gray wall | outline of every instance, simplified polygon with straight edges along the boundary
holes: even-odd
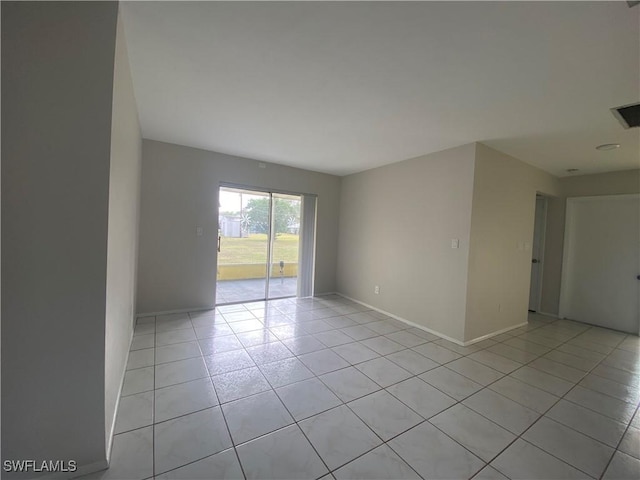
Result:
[[[559,191],[557,177],[479,143],[476,147],[475,177],[473,187],[473,202],[467,292],[466,321],[464,337],[465,342],[526,322],[528,306],[536,192],[540,192],[549,195],[557,195]]]
[[[2,2],[2,366],[2,459],[76,459],[79,465],[105,464],[105,379],[105,324],[111,116],[117,3],[91,2],[17,2]]]
[[[108,447],[112,436],[116,408],[126,364],[134,324],[136,280],[141,160],[141,136],[121,16],[119,16],[115,51],[111,144],[107,262],[105,346],[105,432]]]
[[[468,342],[527,321],[531,252],[524,244],[532,244],[536,192],[559,195],[559,185],[556,177],[479,143],[452,149],[343,177],[339,237],[338,292],[461,342]],[[452,238],[460,239],[460,249],[451,249]],[[380,295],[374,294],[374,285],[380,285]]]
[[[468,257],[474,171],[475,145],[471,144],[343,177],[342,182],[339,240],[338,292],[454,339],[462,340],[464,329]],[[452,250],[450,241],[455,238],[459,239],[460,247]],[[374,285],[380,285],[380,294],[374,294]]]
[[[143,150],[137,312],[142,313],[209,307],[214,305],[217,257],[216,245],[217,233],[218,188],[221,181],[270,189],[318,195],[317,216],[317,243],[315,273],[315,294],[335,291],[338,219],[340,199],[340,178],[334,176],[278,165],[266,163],[266,168],[260,168],[258,161],[188,147],[148,140],[143,140]],[[200,238],[195,235],[196,226],[202,226],[205,232]]]
[[[541,304],[541,312],[553,314],[558,314],[560,291],[565,222],[566,202],[567,197],[606,195],[640,193],[640,169],[599,174],[560,178],[561,196],[550,198],[548,203],[543,270],[543,278]]]

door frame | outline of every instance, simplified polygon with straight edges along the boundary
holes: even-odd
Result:
[[[304,223],[303,214],[303,208],[304,198],[309,196],[316,197],[318,195],[290,191],[265,187],[258,187],[242,184],[221,181],[218,185],[218,197],[222,188],[237,189],[269,194],[269,220],[267,257],[265,285],[265,296],[263,299],[232,302],[219,304],[215,297],[215,305],[227,305],[257,301],[265,301],[285,298],[298,297],[300,289],[300,270],[298,270],[298,279],[296,291],[296,295],[292,296],[276,297],[269,298],[269,284],[271,275],[273,240],[272,236],[275,222],[273,196],[278,194],[296,196],[300,197],[301,203],[301,219]],[[298,265],[300,266],[302,262],[301,257],[303,249],[302,244],[303,229],[301,227],[300,234],[298,256]],[[220,209],[219,198],[216,204],[216,225],[219,221]],[[315,258],[311,259],[312,268],[310,275],[314,276],[313,269],[315,265]],[[314,237],[312,256],[315,257],[315,239]],[[216,251],[216,269],[217,271],[219,258]],[[218,281],[216,277],[216,292]]]
[[[292,298],[288,295],[278,297],[270,295],[270,289],[272,277],[271,273],[273,266],[273,257],[276,238],[277,233],[274,234],[275,230],[276,214],[275,199],[279,195],[285,195],[299,197],[300,205],[300,215],[301,227],[304,220],[303,210],[304,194],[294,193],[286,193],[279,191],[269,190],[270,200],[269,245],[267,271],[267,279],[265,294],[265,301],[286,298]],[[303,229],[299,227],[298,242],[298,268],[296,282],[296,293],[294,297],[300,297],[300,285],[302,257],[303,251],[302,245],[303,243]]]
[[[566,200],[564,239],[563,248],[559,306],[558,313],[558,317],[562,319],[566,318],[566,314],[569,309],[569,287],[571,280],[569,273],[569,268],[571,264],[570,251],[570,246],[573,239],[573,226],[575,211],[575,205],[579,203],[583,203],[595,201],[607,200],[611,201],[627,199],[638,199],[640,202],[640,194],[632,194],[604,195],[569,197]],[[638,328],[638,333],[640,333],[640,324]]]
[[[532,246],[532,255],[533,253],[533,246],[535,241],[536,234],[540,235],[539,243],[538,266],[538,279],[537,297],[535,300],[536,313],[541,313],[540,310],[542,295],[542,291],[544,272],[545,246],[548,212],[548,197],[540,192],[536,192],[536,205],[534,211],[534,228]],[[535,216],[537,208],[537,203],[539,199],[543,201],[543,219],[542,219],[540,231],[536,233],[536,220]]]

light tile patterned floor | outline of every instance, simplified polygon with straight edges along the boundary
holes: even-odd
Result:
[[[137,323],[116,424],[111,468],[90,478],[142,479],[283,478],[495,479],[640,478],[640,339],[636,336],[531,314],[528,325],[464,348],[335,295],[310,299],[289,299],[219,307],[214,311],[141,318]]]

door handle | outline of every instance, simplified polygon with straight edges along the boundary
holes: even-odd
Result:
[[[532,263],[536,264],[537,263],[540,261],[537,259],[532,259]]]
[[[217,248],[217,252],[221,252],[221,237],[219,234],[218,239]]]

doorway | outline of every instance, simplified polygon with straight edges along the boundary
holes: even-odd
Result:
[[[266,191],[230,186],[220,186],[219,197],[216,299],[216,305],[298,296],[299,271],[302,235],[302,195]]]
[[[640,194],[567,198],[560,306],[559,316],[638,335],[640,327]]]
[[[532,244],[531,276],[530,287],[529,307],[528,308],[529,312],[539,312],[540,308],[542,283],[544,248],[544,241],[546,228],[547,208],[547,199],[540,194],[536,194],[536,200],[534,220],[534,232]]]

